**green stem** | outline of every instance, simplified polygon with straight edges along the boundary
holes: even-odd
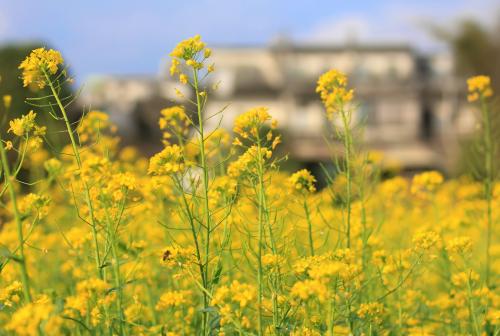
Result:
[[[313,256],[314,256],[314,247],[312,231],[312,223],[310,217],[310,213],[306,198],[304,196],[304,201],[303,203],[304,209],[306,216],[308,227],[308,231],[310,250],[310,255]]]
[[[475,335],[480,336],[481,334],[476,316],[474,303],[473,300],[472,291],[470,281],[470,274],[469,277],[467,281],[467,290],[469,305],[469,313],[471,321],[471,323],[473,326],[473,330],[475,334]]]
[[[73,151],[79,170],[81,179],[84,186],[85,192],[85,201],[89,210],[90,222],[93,236],[95,252],[95,261],[97,273],[99,278],[103,280],[103,274],[101,266],[99,247],[98,242],[96,222],[95,221],[93,207],[90,194],[90,190],[87,184],[82,175],[82,164],[81,159],[74,136],[65,108],[62,103],[57,93],[49,76],[46,71],[42,69],[47,81],[49,87],[54,97],[62,115],[66,126],[67,131],[69,135]]]
[[[113,268],[115,285],[117,293],[117,308],[119,316],[120,331],[120,335],[127,335],[124,325],[125,318],[123,310],[123,293],[122,284],[118,254],[116,241],[117,239],[117,231],[112,225],[107,208],[106,210],[106,218],[108,234],[108,238],[110,241],[113,260]],[[123,210],[125,202],[123,202],[122,209]]]
[[[186,194],[182,188],[182,184],[177,178],[173,178],[182,194],[182,198],[184,206],[186,210],[186,214],[188,217],[195,247],[197,262],[204,289],[207,287],[203,264],[202,261],[201,252],[198,240],[198,236],[196,232],[196,229],[193,216],[187,200],[186,198]]]
[[[258,175],[258,242],[258,250],[257,254],[258,264],[258,329],[258,335],[263,335],[263,315],[262,311],[263,289],[263,276],[262,255],[264,239],[264,207],[263,209],[265,199],[264,198],[264,185],[263,176],[264,172],[261,151],[260,140],[258,136],[257,143]]]
[[[26,265],[26,261],[24,251],[24,245],[25,243],[23,234],[22,221],[17,202],[16,194],[13,183],[13,176],[11,176],[10,169],[8,163],[6,152],[2,141],[0,138],[0,152],[5,181],[8,187],[9,194],[12,204],[14,215],[15,220],[17,228],[17,232],[19,243],[19,253],[20,257],[18,261],[20,268],[21,276],[23,287],[23,291],[24,297],[27,302],[31,302],[30,284],[30,280]]]
[[[492,214],[492,197],[493,175],[493,158],[492,141],[490,119],[488,108],[484,97],[481,98],[481,107],[484,131],[483,129],[485,158],[485,167],[484,188],[487,205],[487,217],[486,240],[486,250],[485,273],[486,285],[489,289],[490,281],[490,268],[491,258],[490,254],[491,238],[491,234],[493,221]]]
[[[148,297],[148,305],[151,312],[152,317],[152,321],[154,325],[157,325],[158,324],[158,320],[156,312],[154,305],[154,299],[150,284],[147,282],[146,281],[146,286]]]
[[[209,275],[209,270],[211,223],[211,219],[208,196],[209,186],[208,166],[206,161],[204,132],[202,110],[199,89],[198,74],[197,70],[193,69],[193,74],[194,86],[196,97],[197,113],[199,125],[200,141],[200,152],[201,168],[203,172],[202,178],[203,180],[203,188],[205,223],[206,234],[205,247],[205,259],[204,263],[205,281],[205,288],[210,292]],[[204,310],[203,319],[203,334],[206,334],[208,319],[208,313]],[[204,309],[208,308],[209,304],[209,298],[204,291]]]
[[[351,231],[351,194],[352,190],[351,171],[350,160],[351,162],[351,141],[350,122],[350,118],[346,114],[346,113],[342,108],[341,115],[344,129],[343,132],[345,155],[345,172],[347,181],[346,192],[347,218],[346,226],[346,230],[347,248],[350,248],[351,242]]]

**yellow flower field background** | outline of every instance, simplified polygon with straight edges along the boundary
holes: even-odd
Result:
[[[500,184],[496,179],[490,104],[494,98],[489,77],[482,75],[468,79],[469,100],[478,115],[483,173],[477,178],[446,179],[437,171],[422,172],[411,178],[397,176],[386,178],[383,173],[383,155],[363,150],[356,140],[361,129],[354,119],[356,91],[343,73],[333,69],[323,74],[317,81],[317,92],[332,130],[324,140],[341,145],[341,154],[331,158],[335,171],[325,168],[327,187],[318,188],[315,175],[304,169],[288,175],[279,169],[287,157],[279,153],[281,138],[272,110],[258,105],[236,117],[233,132],[204,127],[208,118],[223,118],[224,110],[215,116],[206,115],[203,109],[216,87],[207,85],[207,80],[218,67],[211,62],[211,51],[198,35],[180,42],[171,53],[170,75],[195,92],[185,105],[158,110],[158,126],[163,134],[163,150],[146,159],[133,147],[120,147],[115,127],[104,112],[88,111],[76,122],[68,118],[67,109],[74,97],[62,95],[62,85],[71,80],[60,52],[42,48],[33,50],[19,66],[23,84],[33,90],[27,102],[34,110],[19,118],[8,119],[11,98],[4,95],[1,115],[9,131],[0,135],[1,170],[0,199],[0,335],[431,335],[500,335],[500,231],[499,227]],[[45,138],[50,129],[38,122],[42,108],[63,130],[69,144],[60,152],[53,150]]]

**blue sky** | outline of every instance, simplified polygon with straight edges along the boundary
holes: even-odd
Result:
[[[418,1],[364,0],[286,0],[212,0],[182,1],[160,0],[155,1],[103,0],[70,1],[56,0],[0,0],[0,43],[16,41],[41,40],[62,52],[80,82],[92,74],[156,74],[171,49],[177,41],[195,34],[200,34],[210,44],[266,44],[279,35],[285,35],[296,42],[342,43],[349,37],[365,42],[408,43],[422,50],[436,50],[442,47],[426,34],[425,27],[429,21],[450,26],[462,18],[472,17],[491,24],[499,14],[500,4],[498,0],[422,0]]]

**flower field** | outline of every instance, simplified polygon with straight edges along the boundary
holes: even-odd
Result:
[[[477,176],[446,180],[438,171],[421,172],[410,179],[399,176],[384,178],[384,158],[378,153],[365,152],[357,142],[359,128],[355,121],[355,89],[350,89],[346,75],[334,69],[320,76],[317,85],[318,98],[325,106],[325,122],[331,123],[333,131],[325,139],[342,147],[342,156],[332,156],[333,169],[325,169],[327,187],[318,189],[316,178],[306,169],[289,174],[279,170],[286,157],[279,154],[280,138],[279,125],[266,107],[254,107],[237,117],[232,131],[204,128],[207,118],[223,118],[223,112],[211,117],[204,113],[205,104],[216,87],[209,86],[207,78],[218,69],[210,62],[211,50],[197,36],[180,42],[172,52],[170,74],[194,92],[193,97],[184,97],[187,104],[158,110],[159,127],[163,133],[163,150],[146,159],[131,147],[120,147],[115,127],[104,112],[89,111],[76,124],[68,119],[67,108],[74,97],[61,96],[61,86],[69,80],[61,53],[41,48],[32,51],[19,66],[24,86],[33,91],[27,102],[34,110],[19,118],[7,118],[12,98],[4,96],[0,116],[8,122],[0,138],[0,335],[425,335],[500,335],[500,183],[495,180],[495,162],[490,102],[494,99],[488,76],[479,76],[468,79],[469,100],[478,113],[481,155],[484,171]],[[61,152],[53,150],[45,135],[54,131],[37,122],[40,113],[48,113],[64,130],[68,145]]]

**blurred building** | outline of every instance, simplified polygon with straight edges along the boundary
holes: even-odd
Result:
[[[283,144],[291,157],[299,161],[311,163],[328,160],[331,153],[323,137],[329,132],[323,107],[315,91],[316,81],[320,74],[332,68],[336,68],[348,74],[351,87],[355,88],[357,111],[357,120],[364,122],[365,130],[361,139],[357,139],[370,149],[382,151],[389,160],[399,162],[404,169],[411,170],[434,168],[446,170],[450,168],[457,153],[459,139],[471,131],[474,121],[465,101],[464,87],[454,75],[452,58],[446,54],[424,57],[418,54],[408,45],[346,45],[342,46],[294,45],[283,40],[267,47],[238,47],[234,46],[214,48],[212,58],[217,68],[211,77],[211,83],[220,83],[218,89],[211,94],[205,112],[207,116],[216,116],[209,119],[208,127],[216,127],[219,123],[230,130],[235,117],[251,107],[268,106],[274,118],[278,119],[281,130],[287,141]],[[146,141],[153,135],[158,137],[156,121],[161,108],[175,103],[174,87],[186,88],[163,77],[154,78],[132,77],[100,77],[91,82],[84,100],[92,106],[106,110],[126,133],[136,139]],[[217,112],[225,108],[223,120],[219,120]]]

